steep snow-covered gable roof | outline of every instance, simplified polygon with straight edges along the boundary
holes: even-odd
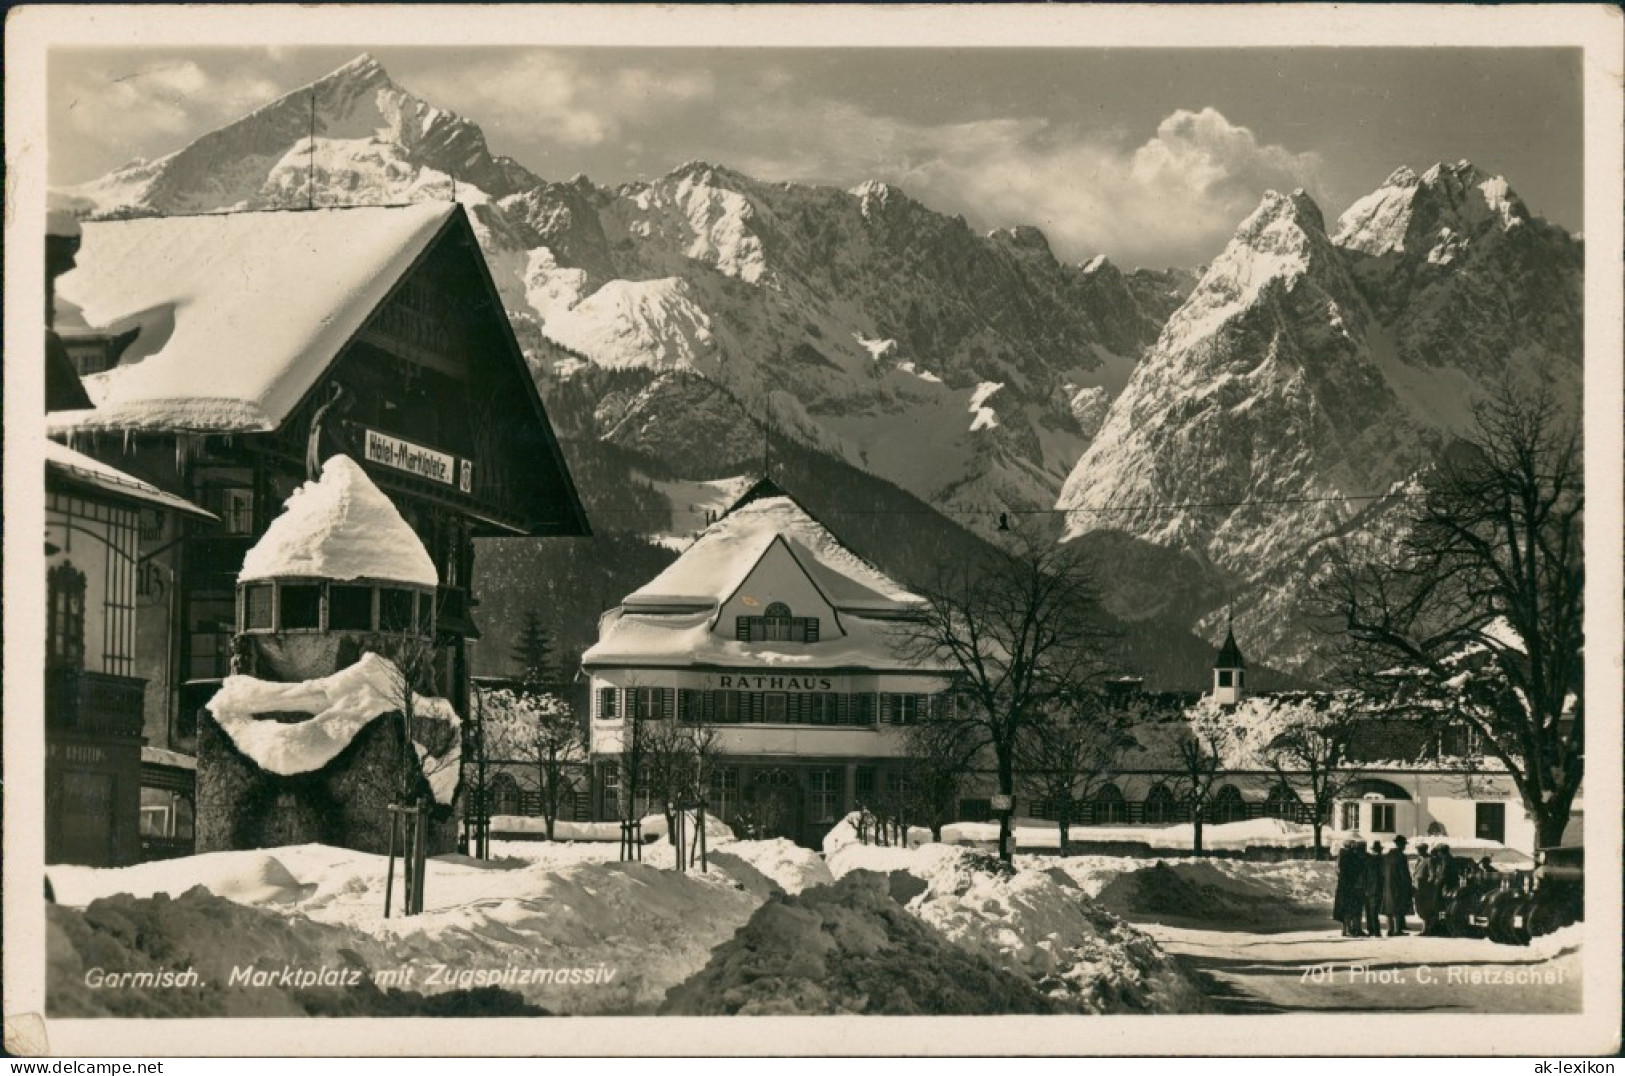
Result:
[[[719,606],[735,593],[776,539],[783,536],[789,549],[835,608],[878,612],[903,611],[920,599],[852,552],[788,495],[780,495],[742,501],[704,531],[694,544],[655,578],[623,599],[628,608],[702,608]]]
[[[402,582],[431,588],[439,583],[436,569],[423,545],[396,508],[354,461],[340,454],[325,461],[319,481],[305,483],[289,497],[285,509],[249,551],[238,578],[240,583],[275,578],[299,577],[338,580],[363,579]]]
[[[207,431],[265,431],[277,428],[460,207],[453,203],[429,202],[406,206],[230,213],[180,217],[158,217],[85,223],[76,268],[57,281],[57,292],[91,327],[115,334],[138,326],[141,331],[116,367],[83,380],[96,409],[52,414],[51,429],[133,429]]]

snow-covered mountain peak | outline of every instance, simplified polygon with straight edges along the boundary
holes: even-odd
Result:
[[[1528,210],[1503,177],[1489,175],[1465,160],[1452,164],[1438,163],[1419,176],[1409,168],[1400,168],[1377,190],[1352,204],[1339,219],[1334,240],[1340,247],[1374,256],[1404,252],[1426,254],[1439,246],[1441,240],[1459,239],[1485,230],[1487,226],[1504,232],[1529,221]]]
[[[338,80],[354,80],[371,81],[380,79],[388,82],[388,74],[381,64],[368,52],[363,52],[355,58],[326,75],[319,81]]]
[[[541,182],[510,159],[492,156],[480,128],[455,114],[432,106],[395,84],[375,57],[364,55],[149,164],[131,166],[71,190],[102,212],[133,209],[161,213],[181,213],[234,208],[257,209],[303,204],[306,192],[281,183],[267,184],[267,173],[301,143],[308,152],[312,132],[319,143],[357,142],[345,154],[353,161],[373,158],[381,163],[377,176],[353,172],[341,188],[317,188],[317,199],[331,205],[355,192],[360,203],[408,197],[410,189],[423,187],[417,177],[404,175],[398,161],[409,161],[407,168],[428,167],[500,198]]]
[[[1266,288],[1275,283],[1290,289],[1305,274],[1319,277],[1336,302],[1344,300],[1351,292],[1326,232],[1320,209],[1301,189],[1289,195],[1267,190],[1256,210],[1239,226],[1233,238],[1211,265],[1186,301],[1167,323],[1156,349],[1162,352],[1178,351],[1193,339],[1207,335],[1223,323],[1253,308]]]
[[[869,219],[873,213],[883,210],[895,200],[901,201],[905,197],[900,189],[882,181],[871,179],[851,188],[849,192],[858,199],[860,211],[865,219]]]
[[[1302,188],[1286,194],[1273,190],[1266,190],[1257,208],[1237,229],[1235,241],[1260,249],[1274,245],[1294,235],[1325,234],[1324,216],[1318,206]]]

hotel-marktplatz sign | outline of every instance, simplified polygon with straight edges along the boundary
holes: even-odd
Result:
[[[450,486],[466,494],[472,491],[473,462],[368,428],[364,428],[364,455],[367,460]]]

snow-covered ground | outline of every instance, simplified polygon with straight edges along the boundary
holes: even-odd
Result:
[[[928,895],[912,898],[908,908],[963,939],[993,938],[1008,962],[1055,959],[1054,938],[1076,938],[1076,926],[1054,933],[1047,948],[1040,933],[1036,953],[1029,947],[1034,925],[1045,923],[1048,910],[1038,897],[1046,877],[1096,899],[1202,978],[1206,1005],[1240,1013],[1309,1010],[1342,1011],[1402,1009],[1477,1012],[1558,1012],[1578,1009],[1582,926],[1567,928],[1523,948],[1483,940],[1423,937],[1346,939],[1329,916],[1336,876],[1333,862],[1296,859],[1271,862],[1174,856],[1162,861],[1130,856],[1025,854],[1014,857],[1015,875],[1001,888],[985,878],[965,886],[955,902],[928,908]],[[910,848],[863,845],[849,826],[842,826],[826,844],[826,859],[837,878],[855,870],[904,871],[926,880],[928,892],[954,873],[964,851],[946,844],[921,843]],[[1142,877],[1154,896],[1168,898],[1172,915],[1139,910],[1160,905],[1131,884]],[[965,838],[966,826],[948,827],[944,837]]]
[[[825,859],[837,879],[856,871],[903,872],[918,881],[893,890],[907,909],[952,941],[1032,979],[1047,996],[1089,1012],[1144,1011],[1198,1011],[1204,1003],[1187,977],[1146,935],[1102,910],[1078,884],[1038,863],[1021,863],[1010,873],[1001,872],[992,858],[945,844],[927,844],[914,848],[874,846],[860,842],[850,816],[831,831],[824,841]]]
[[[383,918],[386,858],[320,845],[209,854],[118,869],[52,867],[49,873],[59,904],[75,908],[114,894],[177,896],[198,885],[223,898],[285,915],[294,931],[301,920],[344,928],[373,976],[393,968],[417,968],[411,979],[394,984],[427,993],[459,986],[502,985],[555,1013],[651,1012],[668,988],[702,967],[714,945],[732,936],[767,893],[762,876],[747,864],[756,850],[735,843],[739,861],[715,864],[708,874],[672,870],[672,848],[662,843],[647,846],[643,863],[614,863],[615,845],[554,842],[498,842],[496,859],[481,862],[457,855],[429,860],[423,915],[400,917],[401,880],[397,864],[394,918]],[[501,978],[510,969],[602,969],[593,982],[510,982]],[[242,953],[209,953],[223,967],[252,965],[259,953],[247,945]],[[438,966],[463,975],[446,982],[425,981]]]
[[[756,959],[737,941],[748,922],[758,940],[773,938],[774,923],[805,931],[810,912],[793,911],[798,897],[865,870],[882,878],[821,899],[825,924],[843,922],[842,901],[852,899],[851,915],[871,918],[888,901],[984,967],[1013,972],[1047,1005],[1088,1012],[1377,1008],[1437,1008],[1479,1011],[1554,1011],[1572,1008],[1578,996],[1580,928],[1568,929],[1523,949],[1463,938],[1344,939],[1328,914],[1336,866],[1327,862],[1023,854],[1007,872],[984,852],[940,843],[884,847],[861,843],[849,819],[831,831],[823,856],[785,840],[737,841],[720,826],[712,830],[710,871],[677,873],[672,846],[659,839],[642,847],[642,862],[619,863],[614,840],[495,840],[490,861],[447,855],[429,861],[424,914],[411,917],[397,913],[384,919],[385,857],[318,845],[207,854],[116,869],[52,866],[48,872],[59,906],[52,919],[53,982],[70,985],[110,944],[121,948],[129,967],[197,966],[207,984],[205,1003],[237,968],[302,960],[363,966],[376,984],[426,994],[497,985],[553,1013],[654,1013],[680,983],[691,1006],[705,983],[733,981],[712,965],[727,946],[727,966],[748,977]],[[174,1008],[174,1015],[296,1015],[309,998],[238,985],[220,1009]],[[898,935],[899,958],[941,971],[951,965]],[[116,1000],[105,991],[78,991],[72,1002],[97,1005]],[[868,958],[843,941],[843,975]],[[832,983],[822,996],[859,997]],[[880,905],[858,891],[879,884]],[[1474,968],[1509,978],[1493,984]]]

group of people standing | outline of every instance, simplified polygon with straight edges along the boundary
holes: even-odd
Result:
[[[1338,854],[1333,916],[1342,924],[1344,936],[1381,936],[1381,917],[1387,917],[1388,936],[1406,936],[1406,917],[1414,912],[1420,919],[1423,935],[1442,933],[1448,903],[1466,881],[1462,868],[1445,844],[1419,845],[1415,879],[1406,852],[1407,839],[1402,834],[1393,838],[1393,847],[1384,852],[1380,841],[1372,841],[1368,849],[1359,839],[1346,843]],[[1481,869],[1488,869],[1487,858]]]
[[[1407,839],[1399,834],[1393,841],[1393,847],[1385,852],[1380,841],[1372,841],[1369,849],[1359,840],[1348,841],[1339,852],[1333,914],[1343,926],[1343,936],[1381,936],[1382,917],[1387,916],[1389,937],[1407,935],[1406,918],[1415,908],[1415,888],[1405,850]]]

